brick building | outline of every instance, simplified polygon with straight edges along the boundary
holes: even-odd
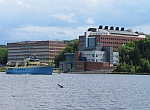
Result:
[[[66,54],[66,62],[60,62],[60,70],[65,71],[63,70],[70,71],[70,70],[77,71],[89,71],[105,69],[111,69],[118,64],[119,64],[119,53],[114,51],[118,49],[121,47],[121,46],[126,44],[126,42],[137,40],[145,40],[145,34],[142,32],[132,31],[131,29],[125,30],[122,27],[119,31],[119,27],[116,27],[116,29],[113,27],[108,28],[108,26],[105,26],[104,28],[101,26],[100,25],[98,29],[94,28],[89,28],[85,33],[83,36],[79,36],[79,51],[75,53],[70,53]]]
[[[36,55],[36,57],[40,59],[41,62],[51,62],[53,61],[55,56],[57,55],[59,51],[66,47],[66,44],[62,41],[52,41],[46,40],[48,41],[25,41],[19,42],[7,43],[8,53],[8,62],[16,62],[17,60],[21,62],[25,59],[23,58],[29,57],[32,53],[32,55]]]
[[[101,43],[103,47],[113,47],[114,50],[117,50],[121,46],[126,44],[126,42],[137,40],[145,40],[145,34],[143,32],[133,31],[131,30],[133,29],[124,30],[124,28],[119,29],[119,27],[114,28],[113,26],[109,28],[110,27],[106,26],[103,29],[103,26],[99,26],[99,28],[98,29],[94,28],[89,28],[85,33],[83,36],[79,36],[79,48],[85,47],[89,47],[93,46],[95,47],[100,45]]]

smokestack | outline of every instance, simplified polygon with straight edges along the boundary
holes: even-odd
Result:
[[[104,26],[106,27],[103,29],[107,29],[108,31],[108,26]]]
[[[99,29],[102,29],[104,27],[101,25],[100,24]]]
[[[115,30],[119,30],[119,26],[118,28],[117,26]]]
[[[124,31],[124,28],[122,26],[121,31]]]
[[[114,27],[112,26],[111,25],[110,30],[114,30]]]

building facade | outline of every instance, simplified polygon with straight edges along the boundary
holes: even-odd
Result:
[[[114,27],[107,28],[109,27],[107,26],[104,27],[104,28],[101,26],[100,25],[98,29],[94,28],[90,28],[87,30],[83,36],[79,36],[79,51],[71,54],[70,53],[66,54],[66,62],[61,62],[60,69],[60,70],[65,71],[75,70],[76,71],[89,71],[105,69],[111,69],[118,64],[119,64],[119,53],[114,51],[117,50],[121,47],[121,46],[126,44],[127,42],[137,40],[145,40],[145,34],[142,32],[132,31],[131,29],[125,30],[124,29],[124,28],[119,29],[117,26],[115,30]]]
[[[62,41],[52,41],[46,40],[48,41],[25,41],[19,42],[7,43],[8,53],[8,62],[14,62],[18,61],[22,62],[24,59],[25,58],[26,58],[32,55],[36,55],[37,58],[40,59],[41,62],[51,62],[53,61],[55,56],[58,55],[59,51],[66,47],[68,45],[66,44]]]
[[[114,30],[114,27],[107,28],[109,27],[107,26],[106,25],[103,29],[103,26],[99,26],[99,28],[98,29],[94,28],[89,28],[85,33],[83,36],[79,36],[79,48],[86,47],[94,47],[98,46],[102,44],[103,47],[113,47],[114,50],[116,50],[120,48],[121,46],[126,44],[126,42],[137,40],[145,40],[145,38],[146,38],[144,33],[143,32],[133,31],[131,30],[133,29],[124,30],[124,28],[119,29],[119,27],[116,27]]]
[[[92,47],[85,47],[87,48],[83,48],[82,51],[78,51],[74,53],[68,53],[64,54],[66,55],[66,62],[61,62],[59,63],[59,67],[61,71],[67,71],[65,72],[72,71],[89,71],[105,69],[111,69],[118,64],[119,64],[119,53],[117,52],[113,52],[113,47],[102,47],[97,49],[96,47],[90,48]]]

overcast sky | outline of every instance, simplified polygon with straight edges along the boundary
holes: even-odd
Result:
[[[122,27],[126,29],[130,28],[136,31],[141,31],[146,34],[150,34],[150,0],[0,0],[0,44],[6,44],[9,42],[15,42],[29,40],[71,40],[76,38],[80,35],[84,35],[84,33],[87,29],[91,27],[98,28],[99,25],[107,26]]]

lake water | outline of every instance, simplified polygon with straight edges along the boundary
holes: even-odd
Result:
[[[150,110],[150,75],[118,75],[112,74],[114,75],[106,74],[64,74],[66,73],[60,74],[55,73],[52,75],[13,75],[2,73],[0,73],[0,110]],[[57,84],[64,86],[64,88],[60,88]]]

